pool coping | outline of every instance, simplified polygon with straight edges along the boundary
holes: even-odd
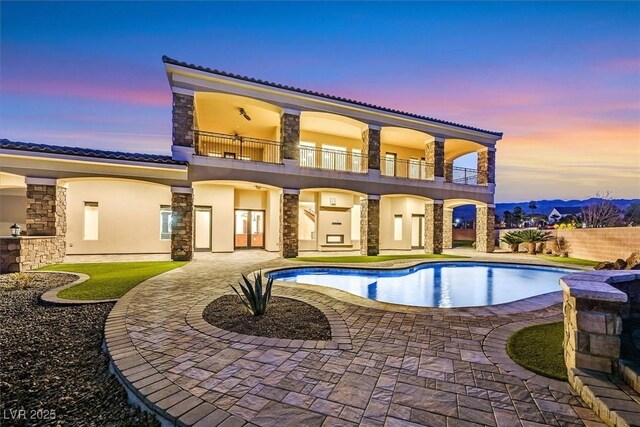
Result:
[[[449,314],[464,317],[472,316],[507,315],[538,310],[562,303],[562,290],[555,291],[501,304],[481,306],[461,307],[453,307],[449,308],[414,306],[378,301],[373,300],[331,287],[301,283],[292,283],[274,279],[274,286],[286,288],[296,288],[318,292],[340,301],[364,307],[394,312],[445,315]],[[404,263],[395,264],[391,266],[374,266],[349,263],[326,263],[321,264],[304,262],[298,266],[286,266],[255,270],[251,274],[261,271],[264,276],[271,272],[300,268],[339,268],[369,270],[401,270],[416,267],[424,264],[461,262],[468,263],[504,264],[559,268],[574,271],[581,271],[580,269],[554,266],[554,265],[531,263],[511,262],[502,260],[498,261],[463,259],[453,261],[449,260],[433,259],[435,260],[414,260]]]

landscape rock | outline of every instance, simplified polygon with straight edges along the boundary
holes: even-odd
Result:
[[[596,270],[612,270],[614,267],[614,262],[604,261],[603,262],[599,262],[594,268]]]
[[[634,252],[627,258],[626,263],[626,269],[631,270],[640,270],[640,252]]]
[[[617,259],[614,263],[614,269],[617,270],[624,270],[627,265],[626,261],[622,259]]]

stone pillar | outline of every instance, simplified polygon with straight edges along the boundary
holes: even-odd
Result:
[[[360,250],[362,255],[371,256],[378,255],[379,251],[380,208],[380,195],[369,195],[360,199],[361,209],[360,238]]]
[[[300,135],[300,111],[289,109],[284,109],[281,115],[280,130],[281,134],[280,141],[282,145],[282,156],[284,160],[292,160],[299,163],[300,147],[299,149]]]
[[[425,232],[424,245],[425,253],[438,254],[442,253],[443,247],[443,220],[444,206],[442,200],[434,200],[430,202],[425,203]]]
[[[486,185],[495,183],[495,152],[496,152],[494,147],[488,147],[477,152],[477,172],[478,176],[477,179],[478,185]]]
[[[453,182],[453,162],[445,162],[444,167],[445,167],[444,174],[444,180],[449,183]]]
[[[444,179],[445,175],[444,149],[445,139],[441,137],[434,137],[434,140],[426,143],[425,148],[426,175],[427,179]]]
[[[178,93],[173,93],[172,120],[173,125],[172,132],[172,137],[173,145],[188,147],[194,147],[194,99],[193,95],[190,95]]]
[[[380,170],[381,141],[381,137],[380,134],[381,130],[380,126],[374,125],[369,125],[367,130],[364,131],[362,135],[363,145],[362,150],[362,154],[367,156],[368,169]]]
[[[476,250],[479,252],[484,252],[489,253],[494,251],[495,245],[494,226],[495,228],[495,205],[489,205],[485,206],[476,206]]]
[[[193,216],[193,192],[192,188],[186,187],[172,187],[172,219],[171,242],[171,256],[173,261],[190,261],[193,257],[193,229],[194,225]]]
[[[60,236],[64,237],[66,234],[66,189],[61,186],[57,186],[57,179],[27,177],[25,181],[27,185],[27,189],[26,193],[28,201],[26,216],[26,230],[28,236]]]
[[[449,249],[453,248],[453,208],[445,208],[443,212],[443,249]]]
[[[299,196],[300,190],[296,189],[283,189],[280,206],[280,253],[283,258],[294,258],[298,256],[298,248],[299,238],[298,234],[299,216]]]

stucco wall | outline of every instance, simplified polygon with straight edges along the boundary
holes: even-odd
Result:
[[[380,208],[380,249],[411,250],[412,215],[425,215],[425,201],[421,199],[410,197],[382,197]],[[402,231],[402,240],[394,240],[394,219],[395,215],[402,215],[403,222]]]
[[[9,236],[11,233],[9,227],[15,223],[18,223],[24,231],[26,228],[26,218],[27,200],[26,195],[20,195],[4,194],[0,193],[0,236]],[[22,193],[25,192],[23,188]]]
[[[70,181],[67,190],[67,254],[107,254],[130,253],[170,253],[171,240],[160,240],[160,205],[171,205],[171,187],[135,181],[103,180]],[[84,212],[85,202],[98,202],[98,240],[83,240]]]
[[[234,206],[235,202],[234,193],[234,188],[230,186],[225,186],[202,184],[194,184],[194,204],[200,206],[212,206],[212,252],[232,252],[234,249]]]

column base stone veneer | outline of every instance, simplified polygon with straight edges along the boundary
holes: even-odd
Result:
[[[486,206],[476,206],[476,251],[481,252],[490,253],[494,251],[495,247],[495,238],[494,234],[495,222],[495,206],[491,205]]]
[[[361,198],[361,204],[360,245],[360,251],[362,255],[369,256],[375,256],[379,254],[379,240],[380,218],[380,196],[374,195],[369,195],[369,196]]]
[[[298,256],[298,235],[299,213],[299,190],[295,189],[284,189],[281,196],[280,211],[280,255],[284,258],[294,258]]]
[[[424,245],[425,253],[434,254],[441,254],[443,250],[443,238],[444,206],[442,200],[435,200],[425,204],[425,234]]]
[[[193,257],[193,229],[194,225],[193,218],[193,197],[192,188],[172,187],[172,220],[171,243],[171,256],[173,261],[190,261]]]

